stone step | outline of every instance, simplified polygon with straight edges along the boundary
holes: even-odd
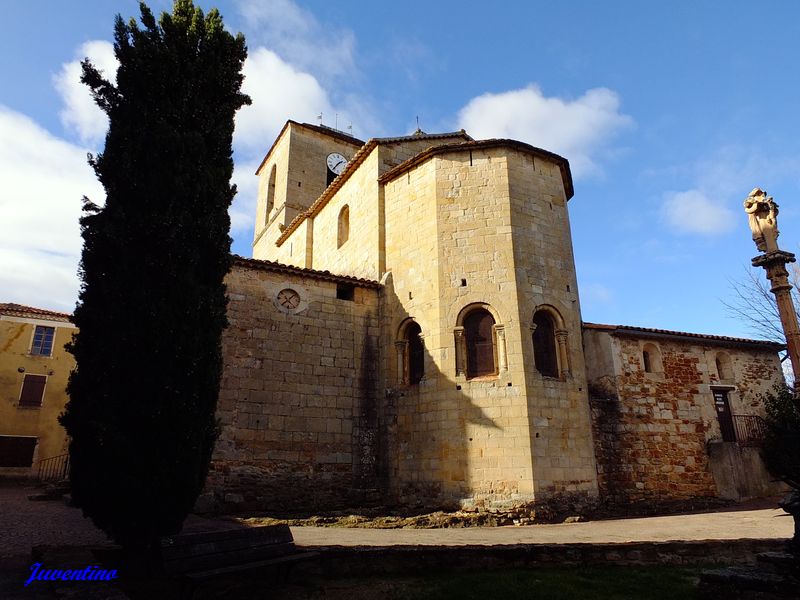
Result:
[[[800,581],[792,576],[768,572],[754,567],[730,567],[721,569],[705,570],[701,573],[699,587],[707,599],[724,594],[732,598],[797,598],[800,593]]]

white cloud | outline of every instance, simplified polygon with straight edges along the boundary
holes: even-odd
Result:
[[[732,230],[735,226],[735,214],[718,199],[709,197],[706,193],[697,189],[692,189],[687,191],[666,193],[661,208],[661,218],[674,230],[681,233],[689,233],[705,235],[719,235]]]
[[[313,73],[318,78],[332,82],[344,75],[353,76],[355,69],[355,36],[351,30],[320,24],[310,12],[300,7],[291,0],[240,0],[239,9],[245,20],[248,31],[247,37],[253,47],[258,44],[271,49],[279,54],[287,61],[301,70]]]
[[[713,152],[690,163],[647,172],[648,176],[674,181],[679,177],[687,180],[685,191],[663,193],[660,214],[663,221],[675,232],[705,235],[717,235],[736,229],[746,230],[746,222],[741,208],[743,200],[754,187],[768,185],[772,181],[782,181],[788,173],[796,173],[800,167],[800,157],[769,154],[769,150],[757,145],[730,144],[718,148]]]
[[[488,93],[470,100],[458,114],[458,124],[475,138],[507,138],[518,139],[561,155],[569,160],[574,176],[578,178],[602,173],[597,158],[601,150],[607,150],[611,138],[622,130],[634,126],[633,118],[619,112],[620,102],[617,94],[606,88],[597,88],[589,90],[582,96],[574,100],[567,100],[556,97],[546,97],[536,84],[525,88],[496,94]]]
[[[258,179],[254,174],[261,161],[237,161],[232,178],[233,183],[237,184],[237,193],[229,210],[231,221],[231,229],[234,234],[252,235],[254,230],[257,194],[258,190]]]
[[[62,98],[64,106],[59,115],[66,130],[77,134],[83,144],[95,145],[103,140],[108,127],[108,120],[105,114],[95,103],[87,86],[79,81],[82,73],[80,61],[87,57],[111,82],[115,82],[118,63],[115,57],[112,44],[106,41],[94,40],[82,44],[76,53],[76,60],[63,64],[59,73],[53,76],[53,84]]]
[[[316,122],[316,115],[322,112],[326,115],[332,115],[332,109],[327,93],[312,75],[299,71],[284,61],[275,53],[265,48],[251,50],[243,69],[244,76],[243,91],[251,96],[252,104],[244,107],[237,113],[234,140],[237,148],[247,151],[266,151],[287,119]]]
[[[0,199],[0,262],[4,267],[0,272],[0,288],[3,292],[3,300],[71,311],[77,298],[78,286],[77,271],[81,242],[78,219],[81,213],[81,197],[86,195],[101,205],[105,196],[86,160],[86,149],[58,139],[27,117],[0,105],[0,180],[4,183]]]
[[[373,117],[370,106],[357,96],[349,95],[344,97],[343,107],[334,105],[327,91],[313,75],[299,70],[285,61],[277,53],[262,47],[250,51],[243,69],[244,78],[243,91],[251,97],[252,104],[241,109],[237,112],[234,142],[237,150],[244,153],[246,158],[251,158],[257,153],[261,159],[288,118],[302,122],[318,123],[318,114],[323,113],[323,123],[330,126],[338,125],[338,129],[345,131],[348,124],[353,123],[361,130],[370,131],[370,136],[375,135],[377,120]],[[359,131],[354,131],[353,135],[359,135]]]
[[[242,91],[250,96],[252,104],[239,110],[235,120],[234,146],[236,150],[236,166],[233,178],[239,190],[230,211],[233,232],[251,233],[254,221],[258,181],[253,172],[288,118],[301,122],[319,123],[318,115],[323,114],[322,123],[350,133],[347,126],[353,124],[352,134],[361,137],[370,137],[382,134],[380,124],[364,94],[358,94],[343,88],[343,81],[352,86],[358,77],[355,61],[355,38],[352,31],[318,22],[314,15],[291,0],[240,0],[238,4],[249,45],[249,53],[243,69],[244,79]]]

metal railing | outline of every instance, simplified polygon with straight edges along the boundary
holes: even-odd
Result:
[[[755,415],[733,415],[733,420],[737,443],[741,446],[759,446],[763,442],[766,432],[766,423],[762,417]]]
[[[39,481],[58,481],[68,478],[70,466],[69,453],[60,455],[41,460],[38,462],[38,477]]]

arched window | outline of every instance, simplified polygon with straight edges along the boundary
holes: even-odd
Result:
[[[559,377],[558,358],[558,351],[555,333],[556,329],[555,323],[553,318],[547,311],[541,310],[535,313],[533,320],[533,335],[534,359],[536,368],[542,375],[550,377]]]
[[[405,328],[405,338],[406,342],[408,383],[412,385],[418,384],[424,375],[424,350],[421,336],[422,331],[418,323],[412,322]]]
[[[264,221],[265,226],[268,224],[271,211],[274,207],[275,190],[276,182],[276,166],[273,165],[270,172],[267,189],[266,207]]]
[[[494,328],[495,321],[491,314],[485,309],[476,309],[468,314],[463,321],[463,325],[466,349],[466,374],[467,378],[496,374],[497,370],[495,358],[495,351]]]
[[[715,362],[719,380],[734,380],[733,371],[730,357],[726,352],[721,352],[716,355]]]
[[[416,385],[421,381],[424,375],[424,348],[421,326],[410,318],[401,325],[396,343],[398,382],[404,385]]]
[[[349,239],[349,206],[345,204],[339,212],[338,222],[337,248],[339,248]]]
[[[663,368],[661,358],[661,354],[658,346],[652,343],[647,343],[643,346],[642,355],[642,360],[644,371],[647,373],[655,373],[653,374],[663,373]]]

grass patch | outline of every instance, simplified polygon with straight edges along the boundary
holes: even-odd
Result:
[[[446,571],[414,577],[374,577],[325,579],[311,578],[298,584],[282,586],[273,590],[269,597],[276,600],[448,600],[483,600],[498,598],[505,600],[528,599],[557,600],[621,600],[626,599],[673,600],[677,598],[688,600],[699,598],[695,586],[700,568],[599,566],[595,567],[566,567],[492,570],[488,571]],[[238,597],[234,594],[227,597]]]
[[[676,598],[688,599],[697,597],[695,587],[698,570],[669,567],[575,567],[577,568],[521,569],[492,571],[479,573],[443,573],[420,579],[418,589],[405,589],[395,598],[406,600],[436,600],[455,599],[464,600],[494,598],[515,599],[540,598],[550,600],[584,599],[603,600],[641,598],[652,600],[672,600]]]

